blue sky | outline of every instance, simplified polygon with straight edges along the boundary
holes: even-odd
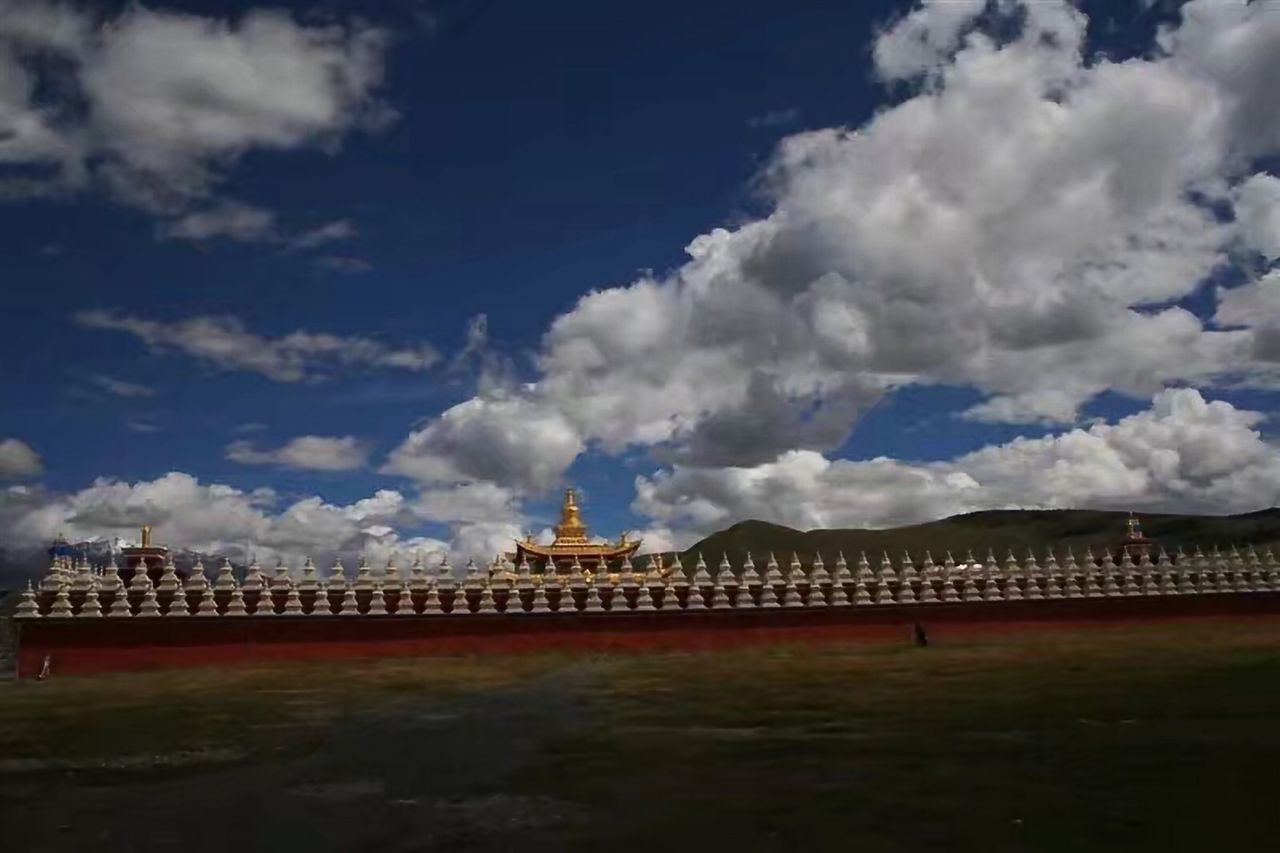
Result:
[[[1117,231],[1159,246],[1197,245],[1175,262],[1108,255],[1094,235],[1008,259],[978,256],[973,280],[1012,278],[1100,257],[1026,301],[1022,316],[1061,328],[1047,307],[1096,289],[1111,307],[1078,309],[1128,315],[1154,303],[1188,305],[1203,331],[1185,338],[1186,366],[1117,349],[1078,386],[1053,373],[1074,357],[1026,342],[1005,348],[999,328],[973,330],[946,299],[910,280],[915,256],[928,257],[945,235],[922,225],[917,246],[890,263],[876,246],[914,238],[907,227],[847,236],[818,187],[898,199],[902,192],[868,187],[857,163],[823,178],[811,162],[777,173],[785,140],[831,128],[858,128],[915,100],[950,96],[949,71],[990,72],[965,55],[965,37],[986,33],[994,57],[1012,56],[1033,25],[1066,42],[1074,19],[1085,34],[1067,82],[1047,80],[1039,98],[1080,100],[1080,144],[1139,171],[1123,147],[1137,137],[1091,126],[1084,93],[1103,91],[1101,64],[1139,63],[1222,97],[1222,113],[1248,111],[1246,84],[1216,77],[1205,41],[1247,25],[1258,41],[1258,75],[1272,74],[1275,21],[1256,7],[1191,30],[1177,4],[1083,4],[1077,17],[1027,23],[1025,9],[956,11],[900,3],[532,4],[496,2],[302,3],[272,6],[273,34],[327,33],[328,60],[346,64],[347,89],[336,93],[319,74],[306,92],[262,65],[254,84],[282,94],[258,97],[219,62],[270,48],[250,35],[257,3],[186,3],[68,7],[0,37],[35,88],[11,99],[48,122],[89,178],[72,180],[26,148],[0,151],[0,257],[10,329],[0,344],[0,433],[38,454],[39,463],[11,465],[10,544],[35,540],[55,522],[85,536],[120,533],[74,503],[100,477],[138,488],[174,471],[237,491],[274,490],[257,509],[270,525],[294,502],[312,497],[346,508],[384,488],[413,501],[462,487],[489,487],[496,527],[475,542],[548,524],[561,485],[580,485],[599,533],[635,528],[680,545],[747,512],[802,526],[881,525],[988,505],[1127,505],[1228,511],[1271,501],[1268,491],[1241,497],[1238,471],[1153,476],[1148,452],[1118,463],[1127,487],[1036,491],[988,460],[966,467],[963,454],[1045,436],[1041,466],[1079,465],[1060,439],[1129,417],[1150,417],[1177,433],[1151,402],[1161,387],[1193,391],[1213,434],[1231,433],[1248,467],[1271,465],[1272,361],[1244,358],[1265,324],[1214,322],[1220,303],[1203,281],[1225,275],[1261,317],[1275,301],[1261,284],[1271,269],[1269,164],[1279,148],[1266,126],[1237,151],[1215,127],[1153,156],[1182,164],[1201,151],[1212,165],[1176,168],[1117,204]],[[833,363],[825,346],[790,343],[752,369],[784,394],[786,415],[813,408],[823,425],[725,456],[698,450],[717,417],[740,431],[741,403],[673,403],[671,429],[626,430],[552,386],[565,352],[544,336],[588,294],[651,277],[671,293],[688,284],[686,245],[719,227],[735,237],[782,210],[852,258],[802,258],[807,292],[833,271],[854,300],[921,287],[922,325],[903,324],[904,337],[950,339],[956,359],[912,353]],[[439,357],[429,366],[307,356],[302,376],[274,376],[141,334],[224,316],[261,342],[303,331]],[[458,459],[485,451],[486,431],[548,416],[581,447],[550,473],[504,476]],[[479,432],[444,441],[433,431],[406,466],[386,462],[412,431],[430,431],[457,406],[496,399],[522,402]],[[367,522],[395,529],[391,539],[460,543],[475,513],[400,511]],[[122,69],[101,29],[109,23],[193,44]],[[193,126],[202,96],[235,138],[203,149],[175,130],[148,131],[152,114]],[[350,439],[358,459],[320,464],[268,456],[301,436]],[[1009,192],[1058,200],[1070,193],[1035,153],[1010,148],[1009,173],[1043,170],[1040,187]],[[1191,192],[1212,192],[1226,233],[1213,232],[1212,217],[1161,232],[1151,221],[1196,215]],[[197,215],[238,210],[269,217],[240,230],[195,234]],[[627,371],[572,376],[597,401],[627,387]],[[166,87],[145,75],[184,77],[208,49],[209,86]],[[959,165],[952,222],[982,208]],[[619,339],[634,335],[640,305],[604,324]],[[515,425],[509,441],[537,456],[551,427],[525,437]],[[670,346],[697,355],[696,334],[674,321]],[[301,69],[325,59],[316,43],[292,43]],[[812,491],[866,491],[868,503],[827,501]],[[797,486],[796,459],[824,467],[818,481]],[[82,28],[77,45],[51,47],[59,25]],[[895,486],[861,463],[888,456]],[[1160,25],[1184,35],[1172,48],[1155,42]],[[317,113],[272,119],[311,98]],[[480,316],[488,333],[468,349],[468,329]],[[243,531],[199,531],[207,542],[240,538]],[[822,335],[821,317],[808,315],[803,341]],[[93,87],[135,88],[131,103]],[[1018,140],[1018,107],[1010,105],[1008,139]],[[656,413],[665,396],[657,385],[643,408]],[[983,493],[950,491],[963,474]],[[27,177],[47,182],[39,192],[13,188]],[[839,140],[815,136],[837,161]],[[813,248],[802,239],[778,264]],[[1240,209],[1253,176],[1249,223]],[[690,309],[714,316],[719,301]],[[146,96],[161,107],[140,117]],[[1117,331],[1130,342],[1150,331]]]
[[[337,4],[397,27],[384,95],[402,116],[385,134],[344,138],[341,151],[254,152],[239,163],[224,185],[226,194],[271,208],[300,228],[343,218],[357,221],[361,236],[335,248],[374,267],[360,274],[316,270],[310,257],[224,242],[203,245],[157,240],[155,217],[93,197],[0,206],[11,307],[25,319],[4,342],[7,357],[25,368],[5,378],[5,432],[48,437],[48,483],[68,490],[101,473],[130,479],[149,478],[175,467],[252,488],[264,473],[225,462],[220,453],[236,425],[261,422],[277,442],[304,431],[359,432],[389,450],[413,422],[470,395],[466,383],[446,376],[360,375],[316,386],[281,385],[259,377],[197,370],[181,358],[150,357],[138,343],[77,329],[67,321],[79,309],[98,307],[174,319],[205,313],[233,313],[261,334],[285,334],[299,327],[407,341],[427,340],[448,355],[463,347],[469,318],[487,314],[494,345],[519,360],[535,347],[550,321],[592,288],[628,282],[642,268],[666,269],[680,262],[689,236],[752,208],[750,181],[780,135],[801,127],[859,120],[873,107],[862,36],[881,16],[837,5],[798,14],[776,3],[725,20],[724,11],[658,3],[624,12],[587,3],[535,8],[496,1],[425,6],[436,28],[423,32],[408,15]],[[124,403],[82,381],[99,372],[157,388],[155,398]],[[380,477],[342,473],[319,486],[325,496],[344,501],[361,498]],[[215,18],[232,17],[253,4],[192,3],[163,6]],[[138,437],[127,426],[135,417],[163,426],[163,433]],[[734,29],[723,50],[705,47],[725,37],[726,22]],[[775,111],[777,125],[752,127]],[[314,4],[292,4],[300,16]]]

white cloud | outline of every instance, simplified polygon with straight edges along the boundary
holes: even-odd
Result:
[[[1246,285],[1218,291],[1218,304],[1215,321],[1221,325],[1251,327],[1271,327],[1280,326],[1280,270],[1275,270]]]
[[[40,455],[24,442],[15,438],[7,438],[0,441],[0,479],[23,479],[37,476],[43,473],[43,465]]]
[[[1241,238],[1246,246],[1260,253],[1269,260],[1280,259],[1280,178],[1260,172],[1238,186],[1235,196],[1235,214]]]
[[[98,310],[77,312],[75,319],[79,325],[89,328],[128,332],[154,350],[181,352],[218,369],[255,372],[277,382],[294,382],[321,376],[338,368],[391,368],[418,371],[426,370],[438,361],[439,355],[427,344],[397,349],[367,338],[338,336],[299,330],[281,337],[269,338],[248,331],[239,319],[228,316],[204,316],[166,323]]]
[[[1165,444],[1146,454],[1116,444],[1139,424],[1102,425],[941,465],[827,460],[867,409],[891,390],[912,383],[974,386],[987,396],[967,416],[984,420],[1071,422],[1084,402],[1107,389],[1148,398],[1170,384],[1275,383],[1268,279],[1221,294],[1216,328],[1171,303],[1191,293],[1240,241],[1267,247],[1267,208],[1253,197],[1271,186],[1249,161],[1280,150],[1271,101],[1280,35],[1256,4],[1225,13],[1200,0],[1183,6],[1183,23],[1163,32],[1157,50],[1123,62],[1088,56],[1083,14],[1065,3],[997,4],[975,18],[979,4],[935,4],[909,14],[882,34],[874,47],[881,76],[900,82],[904,98],[856,129],[827,128],[784,139],[759,181],[771,210],[761,219],[695,236],[680,268],[588,294],[549,327],[537,356],[537,381],[521,387],[499,378],[411,434],[391,455],[383,470],[412,477],[428,489],[416,505],[480,548],[508,534],[520,518],[477,521],[487,511],[516,513],[511,497],[552,488],[582,451],[648,447],[674,471],[641,481],[637,506],[679,535],[742,514],[791,513],[798,519],[891,519],[992,505],[992,496],[1027,488],[1036,501],[1102,500],[1192,503],[1205,494],[1232,506],[1242,483],[1269,495],[1240,472],[1204,479],[1181,469],[1189,446],[1180,432],[1224,432],[1248,449],[1248,426],[1209,406],[1147,413],[1180,461],[1171,468]],[[426,366],[428,357],[363,340],[301,333],[267,339],[226,318],[197,318],[172,326],[99,312],[83,316],[87,324],[128,331],[153,347],[180,350],[211,364],[293,382],[337,365]],[[211,137],[220,155],[198,145],[152,196],[187,197],[247,149],[312,144],[354,126],[278,135],[274,117],[246,134]],[[51,131],[65,140],[62,117],[31,109],[25,76],[0,74],[27,124],[0,145],[12,158]],[[137,156],[106,155],[107,166],[137,172],[165,162],[143,146]],[[1061,475],[1040,492],[1002,467],[1018,464]],[[1107,463],[1078,487],[1078,447],[1094,450]],[[1238,222],[1225,224],[1200,199],[1236,206]],[[329,33],[350,51],[360,27]],[[241,38],[247,19],[216,37],[219,45]],[[987,18],[1001,19],[1000,34],[984,31]],[[55,38],[94,41],[73,29]],[[1216,426],[1192,429],[1201,413]],[[266,25],[252,43],[272,42]]]
[[[1280,270],[1275,270],[1247,284],[1227,290],[1219,289],[1219,299],[1215,320],[1220,325],[1246,328],[1251,346],[1250,357],[1266,367],[1254,367],[1254,374],[1261,378],[1254,384],[1266,384],[1273,388],[1280,388]]]
[[[988,4],[985,0],[936,0],[924,3],[888,28],[874,43],[873,54],[876,69],[883,80],[905,79],[937,70],[959,45],[961,35]]]
[[[648,554],[677,551],[682,551],[692,545],[701,537],[695,532],[687,530],[677,530],[665,525],[653,525],[640,529],[629,531],[629,538],[633,541],[640,541],[640,553]]]
[[[948,462],[916,464],[888,459],[864,461],[830,460],[813,451],[793,450],[758,466],[719,468],[681,467],[637,480],[635,510],[657,520],[637,532],[647,551],[684,547],[711,530],[751,516],[803,528],[896,525],[985,508],[1082,506],[1208,512],[1248,510],[1280,501],[1280,450],[1258,434],[1263,414],[1205,400],[1195,389],[1170,389],[1157,394],[1150,409],[1115,422],[985,448]],[[284,505],[271,489],[246,491],[173,472],[154,480],[129,483],[104,478],[75,493],[63,494],[16,486],[0,493],[0,536],[10,554],[35,554],[60,532],[73,539],[133,535],[141,524],[154,524],[161,541],[176,548],[299,563],[307,554],[326,564],[335,554],[349,561],[365,556],[379,564],[391,555],[404,564],[418,552],[437,556],[448,551],[456,566],[471,556],[486,561],[520,535],[525,520],[516,509],[514,493],[484,483],[428,490],[414,500],[389,489],[344,506],[310,496]],[[423,519],[450,523],[447,540],[412,532]]]
[[[518,390],[489,388],[414,433],[392,457],[388,469],[433,480],[486,480],[523,489],[546,487],[588,446],[614,454],[636,444],[682,466],[753,468],[790,450],[826,452],[842,444],[864,412],[886,393],[910,383],[977,387],[987,397],[966,416],[987,421],[1073,423],[1082,405],[1105,390],[1147,399],[1169,385],[1210,386],[1226,377],[1256,386],[1272,382],[1253,328],[1215,328],[1176,304],[1228,259],[1239,232],[1212,209],[1233,199],[1245,159],[1280,151],[1261,92],[1273,92],[1280,35],[1257,3],[1245,12],[1216,13],[1199,1],[1183,7],[1184,21],[1144,57],[1116,61],[1088,54],[1084,14],[1066,2],[931,4],[904,17],[876,39],[880,75],[916,88],[855,130],[831,127],[783,139],[759,183],[773,207],[766,217],[730,229],[717,227],[689,242],[687,263],[666,275],[646,275],[627,286],[594,291],[553,322],[541,343],[536,381]],[[554,452],[539,455],[538,470],[501,440],[490,456],[489,431],[523,433],[526,421],[555,425]],[[499,410],[511,427],[476,428]],[[1235,41],[1245,53],[1234,67],[1227,46]]]
[[[502,521],[494,521],[457,525],[452,528],[451,538],[455,567],[463,564],[465,560],[473,558],[481,565],[486,565],[498,555],[512,550],[516,539],[522,535],[521,527],[513,523]]]
[[[1194,0],[1180,7],[1181,20],[1178,26],[1164,28],[1157,39],[1179,69],[1208,80],[1225,99],[1225,103],[1213,105],[1225,112],[1232,141],[1245,156],[1264,156],[1280,148],[1280,112],[1274,109],[1275,83],[1280,77],[1280,17],[1271,3],[1244,3],[1215,0]]]
[[[811,450],[795,450],[782,453],[776,460],[747,468],[699,468],[678,466],[672,471],[636,479],[637,497],[632,507],[636,511],[665,523],[689,528],[705,534],[744,519],[754,518],[804,528],[887,526],[949,515],[972,508],[964,493],[978,490],[977,484],[963,478],[948,479],[948,473],[904,464],[885,458],[864,462],[832,461]]]
[[[265,464],[305,470],[326,471],[346,471],[363,467],[367,463],[370,447],[352,436],[332,437],[305,435],[296,437],[280,447],[269,450],[257,450],[251,441],[236,441],[226,447],[226,458],[244,464],[256,465]]]
[[[202,208],[190,211],[161,225],[156,232],[163,239],[173,239],[204,243],[217,239],[225,239],[246,243],[261,243],[281,246],[286,251],[308,251],[334,242],[352,239],[357,233],[354,223],[349,220],[337,220],[289,236],[280,228],[274,212],[237,201],[223,198],[214,200]],[[347,272],[365,272],[373,266],[363,259],[341,256],[322,256],[315,259],[316,266]]]
[[[201,242],[216,238],[225,238],[243,242],[267,242],[276,239],[276,218],[274,213],[242,203],[228,200],[221,200],[206,208],[191,212],[162,226],[159,231],[161,237]]]
[[[572,424],[558,410],[518,395],[469,400],[448,409],[422,430],[414,432],[390,455],[383,473],[399,474],[427,484],[449,484],[478,481],[501,484],[520,491],[539,491],[556,485],[564,470],[584,448]]]
[[[0,162],[46,168],[42,177],[7,182],[6,195],[75,190],[97,183],[109,187],[118,197],[150,208],[172,211],[208,195],[229,168],[251,149],[286,150],[307,146],[332,148],[352,129],[377,129],[393,115],[374,95],[382,80],[387,34],[362,22],[305,26],[279,10],[252,10],[233,21],[131,5],[111,19],[68,4],[48,4],[23,0],[1,0],[0,5]]]
[[[346,506],[332,505],[316,497],[299,500],[276,511],[277,495],[268,489],[246,492],[225,485],[201,483],[186,473],[172,472],[154,480],[132,483],[102,479],[75,493],[59,494],[28,490],[7,492],[0,496],[0,524],[7,542],[14,548],[39,548],[61,532],[72,540],[107,536],[131,537],[142,524],[154,524],[160,542],[175,548],[238,555],[254,552],[263,557],[285,556],[297,561],[307,554],[359,554],[373,540],[395,541],[394,534],[372,535],[366,529],[394,524],[402,517],[403,499],[395,492],[381,492],[369,499]]]
[[[62,533],[71,541],[118,537],[133,540],[142,524],[153,524],[157,541],[171,548],[242,559],[251,553],[267,564],[279,558],[296,567],[309,555],[326,568],[335,556],[345,559],[349,571],[362,556],[376,566],[393,557],[403,566],[417,556],[436,562],[447,553],[456,566],[471,558],[490,560],[499,549],[508,549],[520,530],[514,520],[498,517],[479,522],[461,521],[452,525],[447,540],[413,532],[422,519],[418,509],[398,491],[381,490],[367,498],[346,505],[334,504],[313,495],[284,504],[270,488],[247,491],[216,483],[203,483],[186,473],[171,472],[156,479],[131,483],[101,478],[80,491],[65,494],[18,486],[0,492],[0,537],[10,566],[37,567],[50,540]]]
[[[977,480],[1001,504],[1012,504],[1020,499],[1038,506],[1131,505],[1223,512],[1238,511],[1272,505],[1280,496],[1280,481],[1270,482],[1280,470],[1280,449],[1264,440],[1256,428],[1266,418],[1262,413],[1238,409],[1224,401],[1207,402],[1195,389],[1169,389],[1156,394],[1151,408],[1110,425],[1102,424],[1040,439],[1020,439],[963,456],[949,464]]]
[[[830,460],[813,451],[790,451],[769,462],[747,468],[682,468],[637,478],[637,497],[632,509],[668,524],[683,525],[703,533],[746,518],[758,518],[806,529],[825,527],[882,527],[913,523],[980,509],[1093,507],[1214,513],[1251,510],[1280,503],[1280,449],[1263,439],[1256,428],[1265,416],[1220,401],[1208,402],[1195,389],[1170,389],[1157,394],[1150,409],[1109,424],[1100,424],[1038,439],[1021,439],[973,452],[948,462],[916,464],[884,458],[866,461]]]
[[[413,506],[414,511],[425,519],[442,522],[488,523],[497,520],[505,524],[513,524],[522,519],[517,504],[517,495],[510,490],[488,482],[472,482],[453,486],[425,489],[420,494]]]
[[[145,385],[122,380],[105,375],[98,374],[90,377],[90,381],[117,397],[136,399],[153,397],[156,393],[155,389]]]
[[[304,250],[313,249],[332,242],[347,240],[356,236],[357,230],[353,222],[346,219],[330,222],[312,229],[297,234],[288,241],[288,248],[295,250]]]

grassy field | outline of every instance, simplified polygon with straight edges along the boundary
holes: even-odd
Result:
[[[5,850],[262,850],[304,844],[311,850],[984,850],[1272,850],[1280,833],[1280,621],[1219,622],[936,639],[927,650],[903,644],[748,649],[692,655],[532,655],[507,658],[399,660],[104,676],[0,687],[0,828]]]

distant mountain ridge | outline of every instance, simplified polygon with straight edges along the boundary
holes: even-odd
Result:
[[[678,555],[683,565],[692,566],[700,553],[708,564],[718,563],[724,554],[736,569],[749,551],[757,564],[763,563],[772,552],[781,563],[795,552],[804,566],[809,566],[818,551],[829,566],[842,551],[851,564],[862,551],[875,564],[885,551],[897,562],[907,550],[918,562],[928,549],[934,561],[941,562],[949,550],[958,561],[969,551],[982,560],[990,548],[1002,561],[1011,547],[1020,561],[1031,547],[1039,559],[1050,546],[1060,555],[1069,546],[1081,555],[1087,546],[1098,550],[1116,546],[1124,536],[1129,513],[1121,511],[1083,510],[992,510],[974,512],[925,523],[889,529],[819,529],[804,531],[760,520],[746,520],[704,538]],[[1254,512],[1225,516],[1136,513],[1144,533],[1172,553],[1178,548],[1280,545],[1280,508],[1275,507]]]

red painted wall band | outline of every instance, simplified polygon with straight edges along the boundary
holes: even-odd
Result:
[[[1019,631],[1070,624],[1110,624],[1206,617],[1280,616],[1280,592],[1169,596],[863,606],[815,609],[733,610],[522,614],[518,615],[314,616],[57,619],[17,620],[19,678],[37,675],[47,654],[55,675],[182,666],[210,666],[287,659],[323,659],[366,656],[501,653],[556,648],[616,650],[697,649],[761,643],[853,639],[908,639],[907,627],[918,621],[936,636],[958,631]]]

